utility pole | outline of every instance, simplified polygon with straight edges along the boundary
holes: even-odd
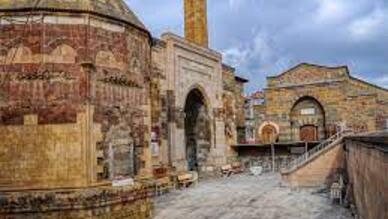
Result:
[[[275,172],[275,152],[274,143],[271,143],[271,147],[272,161],[272,172]]]

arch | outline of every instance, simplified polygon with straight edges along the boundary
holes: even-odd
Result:
[[[123,63],[118,61],[117,60],[115,56],[112,51],[106,50],[101,50],[97,52],[95,59],[96,66],[104,67],[113,68],[123,69]]]
[[[45,47],[44,52],[49,54],[50,53],[51,53],[60,46],[64,45],[68,45],[68,46],[73,48],[77,48],[77,45],[73,41],[66,37],[60,37],[62,38],[57,38],[53,39],[47,43]]]
[[[137,75],[141,75],[141,73],[142,73],[140,60],[136,57],[134,57],[131,59],[130,68],[131,72]]]
[[[315,97],[309,96],[303,96],[296,100],[291,109],[289,117],[290,117],[291,139],[294,141],[317,141],[322,140],[326,138],[326,117],[324,108],[320,101],[318,101]]]
[[[258,133],[262,133],[263,128],[268,125],[269,125],[273,126],[276,130],[277,134],[281,133],[280,132],[280,129],[278,125],[275,123],[271,121],[265,121],[267,122],[263,122],[260,126],[258,130]]]
[[[269,121],[262,123],[259,128],[257,134],[258,134],[258,138],[262,143],[267,144],[273,143],[277,141],[280,132],[279,130],[279,126],[272,122]]]
[[[206,164],[208,155],[210,151],[211,145],[211,125],[209,113],[209,109],[204,95],[199,89],[195,88],[190,91],[187,96],[185,102],[184,110],[185,114],[184,121],[184,128],[186,148],[186,157],[188,170],[192,170],[201,171],[202,167]]]
[[[49,56],[45,57],[46,62],[51,63],[68,63],[73,64],[71,63],[76,63],[77,54],[76,50],[72,47],[66,44],[60,44],[51,52]]]
[[[6,59],[6,63],[10,63],[12,60],[12,63],[34,63],[33,55],[31,49],[21,44],[17,45],[19,46],[13,47],[8,51]]]
[[[187,99],[191,91],[196,90],[200,92],[203,98],[204,102],[208,109],[208,110],[212,109],[211,101],[210,100],[209,96],[208,96],[205,88],[201,85],[197,83],[189,87],[189,89],[187,89],[187,91],[184,96],[183,102],[183,106],[185,106],[186,102],[185,102]]]

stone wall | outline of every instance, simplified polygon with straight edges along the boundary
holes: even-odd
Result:
[[[346,150],[346,163],[348,176],[353,193],[353,200],[357,208],[358,214],[364,219],[384,219],[388,217],[388,164],[387,141],[387,134],[378,134],[376,135],[350,137],[345,140]]]
[[[44,189],[85,187],[96,183],[97,175],[103,167],[98,165],[97,158],[101,151],[96,151],[96,142],[102,140],[101,126],[97,124],[93,124],[90,130],[90,124],[93,114],[92,109],[86,109],[85,112],[77,114],[77,122],[72,124],[58,124],[38,125],[38,117],[35,115],[30,115],[24,116],[24,125],[6,126],[0,126],[0,159],[0,190],[12,190],[19,189],[23,190],[32,189]]]
[[[14,193],[10,192],[0,194],[0,219],[6,219],[10,218],[17,219],[27,219],[34,218],[49,219],[60,218],[83,219],[103,219],[107,218],[112,219],[146,219],[151,218],[153,211],[153,204],[148,195],[149,193],[147,189],[139,185],[134,186],[118,187],[102,187],[77,190],[49,191],[30,191]]]
[[[227,152],[227,156],[232,157],[236,155],[230,146],[237,144],[237,140],[238,136],[237,131],[237,124],[238,104],[238,100],[236,96],[235,88],[236,90],[235,69],[225,65],[223,65],[223,106],[225,126],[225,142],[228,148]]]
[[[384,128],[384,124],[388,118],[386,101],[388,93],[386,89],[378,87],[350,76],[347,67],[337,67],[333,68],[306,64],[301,64],[278,76],[268,78],[268,87],[265,91],[266,121],[270,121],[276,124],[280,127],[280,133],[279,140],[283,142],[292,141],[299,141],[299,137],[294,135],[291,127],[290,114],[294,104],[303,98],[313,98],[322,106],[325,118],[324,130],[320,131],[325,138],[335,133],[337,127],[345,124],[355,132],[360,132],[373,131]],[[260,123],[256,125],[260,128]]]
[[[185,22],[185,38],[190,42],[195,43],[199,45],[204,47],[208,47],[208,40],[207,17],[207,0],[184,0]]]
[[[201,47],[189,42],[182,38],[171,33],[162,34],[161,40],[158,40],[152,51],[154,69],[158,70],[160,76],[159,78],[161,98],[155,101],[160,101],[162,109],[158,116],[154,111],[156,117],[155,122],[161,133],[160,154],[153,158],[154,163],[160,161],[167,162],[178,170],[187,170],[186,140],[184,127],[185,117],[185,108],[188,95],[194,90],[200,92],[207,110],[210,121],[210,131],[211,141],[205,169],[214,169],[215,166],[219,166],[226,162],[225,127],[223,113],[223,88],[221,54],[207,48]]]
[[[3,15],[0,21],[0,125],[22,125],[24,115],[35,113],[38,117],[38,124],[48,124],[75,123],[77,113],[81,112],[86,104],[94,105],[94,122],[101,124],[102,139],[97,142],[96,149],[101,151],[99,161],[102,170],[97,179],[101,181],[132,176],[136,174],[149,172],[151,159],[149,155],[150,121],[149,81],[151,61],[150,52],[150,38],[146,31],[125,23],[93,15],[62,13],[49,12],[38,13],[29,18],[24,12]],[[117,168],[112,170],[113,162]],[[132,168],[126,168],[130,163]],[[25,25],[28,20],[30,24]]]
[[[343,173],[345,169],[345,157],[343,149],[343,144],[337,141],[337,144],[329,147],[325,149],[316,156],[311,158],[301,166],[296,169],[296,170],[282,173],[283,178],[289,182],[291,187],[309,187],[330,186],[334,176],[339,173]]]

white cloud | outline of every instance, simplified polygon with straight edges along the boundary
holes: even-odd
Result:
[[[239,47],[232,47],[223,51],[224,58],[227,63],[234,66],[239,66],[243,64],[247,59],[247,58],[249,55],[249,51],[243,48]]]
[[[349,7],[348,1],[344,0],[318,0],[318,7],[316,15],[316,19],[319,23],[320,22],[328,23],[342,20],[344,18],[348,15]]]
[[[388,75],[383,75],[383,76],[375,78],[372,82],[382,87],[388,88]]]
[[[264,64],[268,64],[274,57],[275,53],[274,48],[271,44],[271,42],[267,34],[263,32],[255,33],[252,41],[247,42],[244,44],[227,48],[223,52],[225,60],[229,63],[237,66],[252,62],[253,61]]]
[[[247,89],[251,91],[259,87],[265,86],[265,76],[277,74],[300,62],[310,62],[327,65],[350,64],[353,72],[359,72],[372,82],[384,86],[388,85],[387,79],[381,78],[375,82],[373,77],[382,72],[388,73],[388,66],[383,64],[387,60],[388,42],[388,8],[387,0],[294,0],[290,1],[282,0],[208,0],[209,18],[209,30],[211,34],[211,47],[216,50],[223,51],[225,62],[237,68],[239,74],[251,80]],[[183,36],[183,0],[164,0],[159,4],[155,4],[155,0],[126,0],[134,11],[152,32],[154,37],[158,37],[160,33],[170,30]]]
[[[384,11],[380,9],[376,9],[371,13],[364,17],[358,19],[352,22],[348,28],[353,39],[360,40],[364,40],[373,37],[382,32],[388,23],[388,10]]]

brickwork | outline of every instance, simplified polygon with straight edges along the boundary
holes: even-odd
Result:
[[[388,91],[384,89],[352,77],[349,73],[347,67],[338,67],[334,68],[305,64],[301,64],[278,76],[268,78],[268,86],[265,90],[265,113],[260,113],[265,116],[264,122],[272,122],[276,124],[280,127],[280,132],[279,141],[283,142],[296,141],[301,141],[298,132],[303,125],[310,125],[323,126],[319,131],[320,135],[319,139],[326,138],[336,132],[338,126],[345,125],[357,132],[373,131],[385,128],[388,115],[386,106]],[[305,98],[309,98],[321,105],[324,118],[324,124],[319,125],[322,119],[315,119],[308,115],[300,117],[297,123],[291,121],[292,113],[291,113],[297,103]],[[261,125],[260,121],[256,125],[256,132]],[[298,114],[304,109],[308,110],[307,107],[298,110]],[[260,117],[257,121],[264,120]]]
[[[235,89],[236,85],[234,69],[224,65],[223,68],[223,91],[224,89],[223,98],[224,119],[225,121],[225,131],[226,143],[229,145],[235,145],[237,142],[237,125],[236,123],[237,103],[235,95]]]
[[[88,125],[94,113],[90,109],[85,109],[84,113],[78,113],[77,118],[77,122],[72,124],[58,124],[38,125],[38,119],[37,115],[29,115],[24,117],[24,125],[10,126],[0,126],[0,136],[2,140],[0,143],[0,167],[2,170],[0,174],[0,190],[21,189],[41,189],[71,187],[84,187],[93,184],[97,184],[96,180],[99,167],[97,161],[96,141],[101,141],[102,136],[101,131],[101,126],[97,124],[93,124],[92,132],[88,132]],[[90,168],[86,154],[90,154],[94,161]],[[85,143],[86,138],[90,144]]]
[[[112,161],[109,157],[109,150],[114,150],[126,152],[130,147],[124,150],[120,145],[134,145],[136,157],[135,170],[126,172],[131,175],[146,167],[142,148],[146,144],[147,131],[150,127],[145,125],[147,114],[145,108],[148,104],[148,85],[144,78],[148,77],[150,66],[150,46],[147,32],[122,24],[115,24],[108,20],[102,20],[96,17],[71,16],[50,14],[41,14],[35,15],[33,24],[25,25],[16,22],[16,18],[27,21],[28,18],[21,13],[2,18],[0,41],[3,46],[0,56],[2,76],[1,90],[2,102],[0,109],[1,115],[1,125],[19,125],[23,123],[23,115],[28,114],[38,114],[38,124],[76,123],[76,113],[82,112],[82,105],[89,103],[95,106],[94,121],[102,125],[103,138],[98,143],[98,150],[102,150],[104,157],[105,173],[100,175],[100,179],[110,179],[115,176],[109,172]],[[121,138],[130,139],[129,142],[116,142]],[[126,161],[118,163],[126,165]],[[116,159],[123,156],[117,155]]]
[[[386,218],[388,215],[388,193],[385,191],[388,191],[388,155],[386,149],[386,136],[382,135],[375,136],[367,136],[359,138],[349,138],[345,140],[346,148],[346,165],[350,183],[353,193],[353,199],[354,203],[357,207],[358,214],[365,219],[369,219]]]
[[[188,41],[204,47],[208,47],[208,40],[207,17],[207,0],[184,0],[185,16],[185,37]]]
[[[0,169],[5,170],[0,173],[0,206],[0,218],[129,218],[144,219],[150,216],[151,205],[141,188],[136,189],[114,188],[110,186],[113,180],[129,178],[139,174],[150,174],[152,165],[149,145],[151,128],[150,91],[151,61],[151,41],[150,34],[122,0],[90,1],[86,0],[76,4],[68,1],[56,0],[54,1],[40,1],[37,6],[34,1],[0,1],[0,28],[0,136],[7,141],[0,142]],[[29,189],[51,190],[47,192],[36,193],[24,191]],[[108,185],[100,189],[101,185]]]
[[[244,86],[247,80],[236,76],[235,68],[223,64],[223,84],[223,106],[225,126],[225,131],[226,143],[228,147],[228,159],[232,159],[236,156],[236,152],[229,146],[235,145],[244,138],[245,134],[245,110],[244,106],[245,102],[244,91]]]
[[[345,169],[345,157],[343,148],[343,144],[338,144],[333,147],[331,147],[322,152],[319,156],[314,158],[296,170],[286,174],[283,174],[284,179],[288,181],[292,187],[317,187],[325,185],[330,186],[334,175],[338,173],[343,173]]]
[[[153,114],[156,118],[152,120],[158,125],[160,132],[160,152],[159,156],[153,158],[154,163],[161,161],[165,164],[169,164],[180,170],[187,170],[188,164],[186,147],[188,138],[185,135],[185,117],[185,109],[189,94],[193,91],[199,92],[201,97],[201,104],[204,104],[209,118],[209,127],[210,145],[206,157],[206,161],[201,169],[206,170],[215,170],[215,167],[222,165],[226,162],[226,154],[228,149],[225,143],[225,132],[223,102],[223,81],[221,55],[215,51],[192,44],[182,38],[170,33],[162,34],[161,40],[157,40],[152,52],[154,73],[159,75],[155,83],[160,84],[158,94],[153,96],[153,103],[161,105],[161,111],[153,110]]]
[[[149,219],[153,214],[153,204],[148,195],[148,190],[139,185],[134,186],[120,187],[121,188],[104,187],[76,190],[52,191],[29,191],[14,193],[15,192],[2,193],[0,196],[0,219],[12,218],[19,219],[40,218],[44,219],[59,218],[84,219],[101,219],[105,218],[114,219]]]

